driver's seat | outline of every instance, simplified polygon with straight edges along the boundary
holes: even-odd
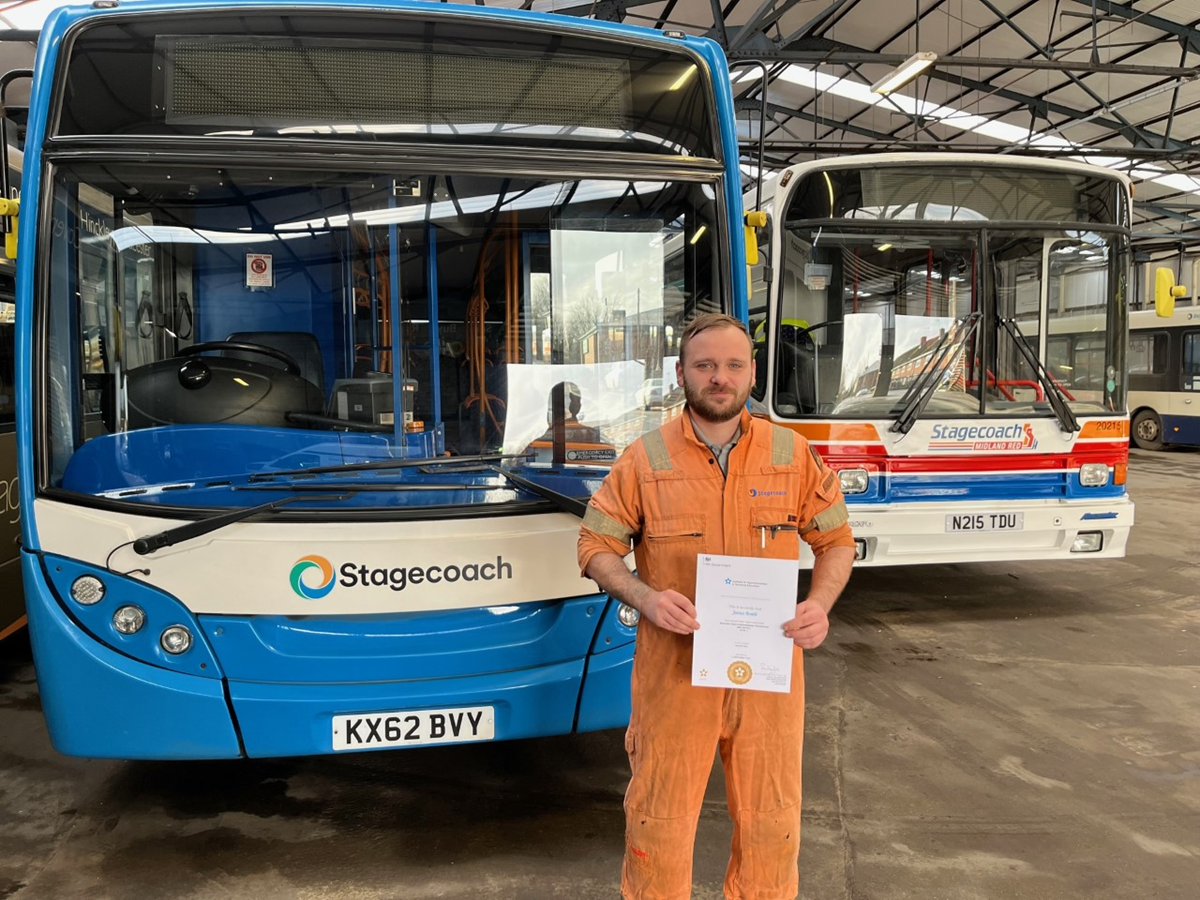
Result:
[[[256,344],[278,350],[292,357],[300,366],[302,376],[324,393],[326,388],[323,370],[323,363],[319,344],[315,335],[310,332],[288,331],[244,331],[229,334],[226,341]],[[223,356],[251,361],[282,368],[284,363],[263,355],[232,350],[222,351]]]

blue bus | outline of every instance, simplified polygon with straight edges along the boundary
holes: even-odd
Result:
[[[91,757],[197,759],[317,754],[551,735],[624,724],[636,617],[580,578],[574,558],[579,513],[618,452],[679,408],[645,401],[643,385],[673,370],[683,326],[703,311],[746,315],[746,276],[735,121],[727,66],[716,44],[702,39],[551,15],[392,0],[163,2],[61,8],[47,19],[33,72],[18,237],[16,385],[23,566],[30,631],[49,734],[61,753]]]

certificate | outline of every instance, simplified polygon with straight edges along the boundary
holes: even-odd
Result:
[[[795,617],[798,585],[798,561],[700,554],[697,559],[696,605],[699,628],[694,634],[692,682],[694,686],[733,688],[789,693],[794,643],[782,630],[783,624]]]

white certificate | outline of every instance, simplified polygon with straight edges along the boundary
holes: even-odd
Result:
[[[782,625],[795,617],[797,599],[798,559],[782,560],[700,554],[697,560],[696,604],[699,628],[694,634],[692,683],[696,686],[734,688],[785,693],[789,692],[794,643],[783,632]]]

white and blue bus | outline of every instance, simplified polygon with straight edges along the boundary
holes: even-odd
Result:
[[[1166,447],[1200,447],[1200,305],[1176,305],[1170,317],[1159,316],[1153,309],[1130,312],[1130,344],[1129,348],[1131,439],[1137,447],[1147,450],[1160,450]]]
[[[762,211],[770,218],[769,245],[755,274],[750,316],[758,340],[756,397],[774,421],[805,435],[840,474],[862,566],[1122,557],[1135,512],[1126,491],[1128,445],[1126,285],[1130,259],[1130,187],[1124,175],[1082,163],[1005,155],[900,153],[825,159],[789,168],[766,186]]]
[[[26,603],[43,705],[54,745],[68,755],[132,758],[264,757],[530,737],[619,726],[627,720],[635,617],[578,576],[575,549],[580,508],[619,451],[676,410],[646,400],[644,385],[672,371],[683,326],[699,312],[747,312],[738,152],[728,70],[717,45],[702,39],[558,16],[390,0],[160,2],[58,9],[44,26],[33,76],[19,232],[16,395]]]

